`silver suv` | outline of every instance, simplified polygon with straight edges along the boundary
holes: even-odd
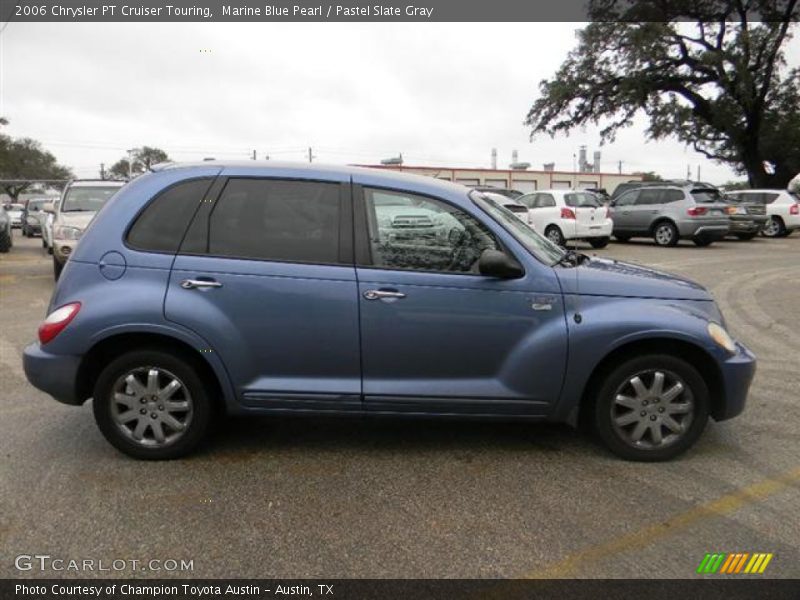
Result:
[[[706,246],[725,237],[729,233],[731,225],[729,214],[730,208],[716,188],[674,185],[651,186],[630,190],[617,197],[610,205],[614,237],[623,243],[634,237],[652,237],[659,246],[675,246],[680,239],[691,239],[697,246]]]

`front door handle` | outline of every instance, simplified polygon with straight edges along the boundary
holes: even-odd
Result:
[[[381,290],[368,290],[363,293],[364,298],[368,300],[391,299],[402,299],[407,296],[403,293],[395,291]]]
[[[199,280],[188,279],[181,281],[180,286],[184,289],[211,288],[218,288],[222,287],[222,283],[212,280]]]

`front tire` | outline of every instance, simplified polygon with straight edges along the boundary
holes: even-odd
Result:
[[[65,266],[61,263],[53,256],[53,264],[54,280],[57,282]]]
[[[683,360],[670,355],[655,354],[629,359],[613,370],[602,385],[595,406],[595,423],[597,432],[604,443],[612,452],[627,460],[651,462],[669,460],[684,452],[695,443],[702,433],[708,420],[709,394],[705,382],[696,369]]]
[[[668,221],[663,221],[656,224],[653,230],[653,238],[656,244],[663,247],[672,247],[676,246],[679,240],[678,230],[674,224]]]
[[[589,241],[592,247],[596,249],[600,249],[604,248],[609,244],[610,238],[608,237],[601,237],[597,238],[591,238]]]
[[[12,245],[11,232],[0,232],[0,253],[8,253]]]
[[[564,246],[565,242],[565,239],[559,227],[555,225],[549,225],[545,231],[545,235],[549,241],[559,246]]]
[[[696,246],[701,247],[706,247],[712,244],[714,240],[710,238],[702,237],[695,237],[692,241]]]
[[[135,458],[150,460],[166,460],[181,457],[191,452],[203,441],[209,430],[212,412],[212,404],[205,384],[192,365],[178,356],[157,350],[136,350],[125,354],[111,362],[101,373],[95,384],[93,406],[96,423],[106,439],[119,450]]]
[[[751,240],[755,238],[757,234],[757,232],[754,232],[750,233],[741,233],[735,234],[738,239],[742,241],[747,241]]]

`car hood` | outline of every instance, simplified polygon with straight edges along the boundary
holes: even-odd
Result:
[[[687,300],[713,300],[708,290],[696,282],[671,274],[635,264],[600,258],[590,258],[577,267],[556,267],[556,272],[564,293],[601,296]]]
[[[92,219],[96,214],[96,211],[77,211],[73,212],[61,212],[58,216],[58,221],[60,225],[75,227],[84,230]]]

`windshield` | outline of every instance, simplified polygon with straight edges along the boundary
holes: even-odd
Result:
[[[42,207],[48,202],[45,200],[32,200],[28,202],[27,208],[28,212],[38,212],[42,210]]]
[[[690,192],[696,203],[712,203],[722,201],[722,194],[716,189],[694,189]]]
[[[565,195],[565,202],[568,207],[587,207],[598,208],[600,205],[596,198],[593,194],[583,193],[570,193]]]
[[[121,188],[117,186],[113,187],[80,187],[76,186],[69,189],[61,205],[61,212],[81,212],[85,211],[94,212],[98,211],[112,195]]]
[[[532,229],[531,227],[499,203],[483,194],[477,193],[471,193],[470,195],[475,203],[499,224],[540,261],[550,266],[557,264],[564,257],[565,252]]]

